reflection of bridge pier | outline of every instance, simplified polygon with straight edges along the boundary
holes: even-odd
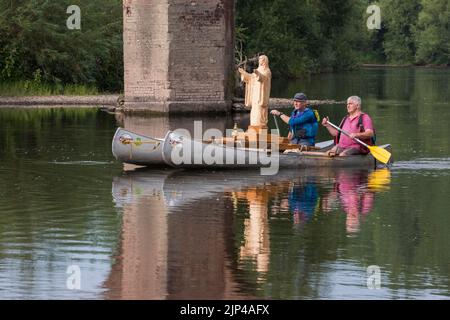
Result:
[[[113,182],[113,193],[117,204],[123,208],[121,243],[118,250],[117,259],[104,286],[108,289],[105,297],[113,299],[232,299],[238,297],[234,294],[236,285],[232,276],[228,241],[232,239],[230,226],[233,218],[232,205],[225,200],[208,199],[192,202],[186,210],[181,206],[172,207],[174,191],[165,194],[164,185],[167,174],[163,173],[155,177],[140,179],[139,176],[120,177]]]
[[[167,294],[167,263],[168,239],[167,213],[161,192],[155,188],[153,194],[141,197],[136,204],[123,203],[122,235],[116,263],[112,268],[111,273],[105,285],[111,289],[107,294],[107,298],[118,299],[163,299]],[[129,181],[129,185],[124,185],[118,191],[126,198],[131,199],[139,194],[139,189],[132,189],[132,181]]]

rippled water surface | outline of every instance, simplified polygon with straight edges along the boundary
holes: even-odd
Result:
[[[449,217],[450,165],[450,76],[448,70],[418,69],[368,69],[336,75],[323,75],[299,82],[275,82],[272,96],[291,97],[296,91],[305,91],[311,98],[343,100],[351,94],[362,95],[365,110],[375,121],[379,144],[392,143],[395,163],[391,170],[282,170],[275,176],[261,176],[257,170],[222,171],[125,168],[111,155],[111,139],[118,126],[160,138],[168,130],[184,127],[190,129],[194,120],[203,120],[204,127],[231,128],[236,121],[242,128],[248,124],[248,115],[205,117],[152,117],[111,115],[94,109],[45,109],[26,110],[0,109],[0,299],[250,299],[450,299]],[[338,123],[346,111],[343,105],[319,106],[319,112]],[[320,128],[319,139],[327,139],[326,133]]]

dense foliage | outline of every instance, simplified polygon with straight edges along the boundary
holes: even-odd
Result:
[[[67,84],[65,83],[92,85],[104,91],[115,91],[121,89],[123,80],[122,47],[122,0],[97,0],[93,1],[85,0],[0,0],[0,79],[10,81],[31,80],[34,84],[38,83]],[[66,12],[69,5],[78,5],[81,9],[81,30],[69,30],[66,25],[66,20],[72,15]]]
[[[362,63],[415,64],[450,64],[450,2],[446,0],[382,0],[378,1],[358,0],[319,0],[315,1],[303,0],[236,0],[237,18],[236,16],[238,50],[242,45],[243,56],[251,56],[262,51],[271,57],[271,65],[278,75],[297,77],[303,74],[332,70],[346,69]],[[370,4],[380,6],[381,29],[369,29],[366,22],[373,14],[366,11]]]
[[[325,0],[319,1],[297,0],[251,0],[241,1],[236,2],[237,13],[236,24],[244,30],[245,38],[244,51],[249,55],[259,52],[265,52],[269,57],[275,73],[294,77],[306,73],[332,69],[348,68],[354,66],[362,48],[368,41],[368,33],[363,30],[364,22],[363,18],[364,8],[359,0]]]
[[[380,0],[376,2],[367,0],[236,0],[236,45],[238,58],[249,57],[261,52],[267,53],[271,61],[271,68],[276,76],[297,77],[310,73],[348,69],[362,63],[414,64],[450,65],[450,2],[446,0]],[[84,85],[104,91],[121,91],[123,86],[122,41],[122,0],[0,0],[0,82],[5,83],[22,83],[26,86],[53,85]],[[66,12],[68,6],[76,4],[82,9],[81,30],[69,30],[66,26],[66,20],[71,15]],[[370,30],[367,26],[367,21],[371,14],[366,11],[370,4],[377,4],[381,9],[381,28]]]

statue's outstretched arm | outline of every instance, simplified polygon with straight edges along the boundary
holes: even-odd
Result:
[[[250,76],[252,76],[243,69],[244,68],[239,68],[238,70],[241,75],[241,81],[248,82],[250,81]]]

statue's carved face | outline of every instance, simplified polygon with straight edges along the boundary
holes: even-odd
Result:
[[[263,57],[259,57],[259,66],[264,66],[265,64],[265,59],[264,61]]]
[[[258,62],[259,60],[259,66],[268,66],[268,57],[264,55],[260,56]]]

